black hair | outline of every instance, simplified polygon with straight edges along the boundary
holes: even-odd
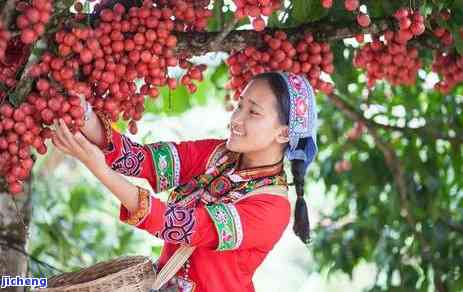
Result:
[[[295,216],[293,230],[297,236],[301,239],[304,244],[309,243],[310,239],[310,227],[307,204],[304,198],[304,190],[305,176],[304,161],[302,160],[295,159],[291,161],[291,171],[293,175],[293,184],[295,185],[297,197],[294,215]],[[275,72],[268,72],[256,75],[251,80],[263,80],[267,81],[276,97],[277,97],[278,111],[280,122],[285,125],[289,125],[289,115],[290,103],[289,90],[286,82],[280,74]],[[308,140],[305,138],[299,140],[297,147],[299,149],[304,149]],[[285,150],[290,145],[286,144]]]

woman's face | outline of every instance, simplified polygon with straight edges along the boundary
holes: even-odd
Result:
[[[282,125],[279,120],[277,98],[266,80],[252,80],[246,87],[242,93],[240,100],[231,117],[229,137],[227,141],[227,148],[235,152],[248,153],[266,150],[271,147],[279,147],[288,141],[287,136],[287,125]]]

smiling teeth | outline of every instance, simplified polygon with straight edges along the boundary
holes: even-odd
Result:
[[[245,135],[241,133],[234,130],[232,130],[232,133],[237,136],[243,136]]]

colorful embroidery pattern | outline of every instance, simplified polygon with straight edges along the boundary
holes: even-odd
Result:
[[[130,176],[137,176],[140,174],[142,167],[142,162],[144,161],[145,157],[142,150],[142,146],[136,143],[131,141],[128,137],[122,136],[122,146],[121,156],[115,160],[112,164],[112,169],[125,175]]]
[[[192,231],[196,223],[194,215],[194,208],[189,208],[181,207],[177,205],[172,203],[168,203],[167,208],[164,215],[165,219],[165,223],[163,229],[155,234],[155,236],[169,242],[174,243],[180,243],[191,244]]]
[[[154,191],[159,192],[176,186],[179,184],[180,174],[180,160],[178,152],[176,148],[172,143],[166,142],[158,142],[151,144],[147,145],[150,150],[152,154],[153,164],[156,174],[157,179],[156,190]]]
[[[243,237],[243,232],[240,218],[238,213],[234,205],[230,204],[214,204],[206,206],[206,208],[216,227],[218,233],[219,239],[219,244],[217,250],[221,251],[237,249],[241,244]]]
[[[206,168],[210,168],[217,164],[218,160],[224,156],[228,151],[228,150],[226,147],[226,142],[224,142],[220,144],[216,146],[216,147],[210,155],[206,165]]]

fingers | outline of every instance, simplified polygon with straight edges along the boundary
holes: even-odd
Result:
[[[84,150],[75,138],[75,136],[71,133],[69,129],[66,125],[63,120],[60,119],[58,123],[61,130],[66,143],[69,147],[69,149],[76,153],[74,154],[83,154],[79,152],[84,152]]]
[[[93,144],[84,136],[83,136],[81,132],[79,130],[74,136],[75,139],[79,144],[82,148],[87,149]]]
[[[51,139],[54,146],[61,151],[66,154],[67,154],[71,155],[71,151],[64,145],[63,144],[56,135],[53,135]]]
[[[55,121],[54,124],[55,132],[54,130],[55,136],[55,141],[57,141],[59,145],[63,146],[64,147],[68,150],[72,149],[71,148],[68,142],[67,142],[62,129],[59,125],[57,121]]]

